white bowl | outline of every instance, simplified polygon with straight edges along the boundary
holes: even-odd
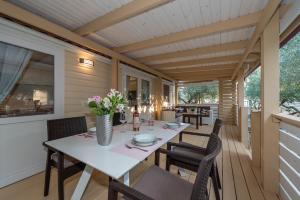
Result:
[[[137,143],[150,143],[155,141],[156,140],[156,136],[152,134],[146,133],[142,134],[139,134],[134,136],[133,140]]]
[[[87,130],[90,132],[96,132],[96,127],[92,127]]]
[[[179,124],[177,123],[170,122],[165,124],[169,127],[168,128],[174,129],[179,127]]]

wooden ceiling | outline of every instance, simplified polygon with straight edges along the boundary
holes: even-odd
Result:
[[[90,39],[114,51],[137,61],[145,66],[149,66],[151,70],[157,71],[179,81],[200,81],[209,79],[214,80],[225,77],[233,79],[244,65],[251,66],[259,60],[260,52],[258,43],[261,33],[273,15],[280,8],[282,13],[286,11],[286,7],[281,5],[281,0],[173,0],[91,0],[87,1],[75,0],[54,0],[50,1],[38,0],[9,0],[7,1],[62,26],[85,38]]]

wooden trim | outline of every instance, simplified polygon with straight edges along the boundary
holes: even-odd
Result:
[[[261,17],[262,12],[256,12],[251,14],[232,19],[218,22],[211,24],[190,29],[175,33],[154,38],[126,45],[115,48],[116,51],[121,52],[126,52],[139,50],[168,44],[200,37],[216,33],[233,30],[235,29],[247,27],[256,25]]]
[[[118,90],[118,77],[119,61],[117,59],[113,58],[112,61],[112,79],[111,88]]]
[[[280,5],[281,1],[282,0],[270,0],[264,9],[262,13],[261,17],[257,26],[256,27],[255,31],[252,36],[249,44],[243,56],[233,74],[231,78],[233,80],[237,74],[239,70],[242,66],[244,62],[245,61],[259,39],[266,26],[267,26],[275,12],[277,11]]]
[[[189,72],[178,72],[180,73],[176,72],[174,73],[171,72],[167,73],[173,77],[179,77],[177,76],[181,77],[188,76],[188,77],[201,75],[217,75],[222,74],[222,75],[226,74],[230,76],[232,74],[233,70],[234,69],[227,69],[223,70],[207,70],[203,71]]]
[[[163,73],[157,71],[128,57],[118,53],[110,49],[98,44],[71,31],[63,27],[53,23],[43,18],[25,10],[10,3],[5,1],[0,1],[0,16],[33,29],[74,45],[92,52],[109,58],[113,57],[129,65],[152,74],[158,76],[162,77],[169,80],[172,80],[172,78],[163,74]]]
[[[169,68],[165,68],[159,69],[165,73],[172,73],[189,72],[205,71],[208,70],[218,70],[229,69],[233,69],[238,65],[234,64],[225,64],[221,65],[217,65],[197,66],[187,67]]]
[[[138,1],[133,1],[125,5],[106,14],[97,18],[86,24],[77,29],[75,32],[82,36],[90,34],[111,26],[118,23],[141,14],[145,12],[153,9],[163,5],[172,1],[174,0],[136,0]]]
[[[201,75],[196,76],[192,77],[194,76],[179,78],[181,77],[176,78],[177,81],[204,81],[204,80],[206,81],[217,80],[221,78],[227,79],[230,78],[230,75],[226,75],[221,74],[217,75],[205,75],[207,76]]]
[[[287,42],[297,34],[300,30],[300,14],[280,36],[280,47],[284,46]]]
[[[246,48],[246,47],[249,42],[248,40],[244,40],[242,41],[232,42],[228,43],[210,46],[208,46],[181,51],[167,53],[149,56],[138,58],[137,59],[141,62],[146,62],[162,60],[173,58],[184,57],[195,55],[199,55],[212,53],[226,51],[230,50],[234,50]]]
[[[222,62],[226,62],[233,61],[238,62],[241,58],[241,54],[237,55],[227,56],[217,57],[207,58],[191,60],[180,61],[176,62],[172,62],[160,64],[153,65],[150,67],[156,68],[154,69],[159,69],[169,67],[174,67],[185,66],[194,65],[205,64]]]
[[[288,124],[295,126],[299,128],[300,128],[300,118],[295,116],[290,115],[283,113],[278,113],[276,114],[272,114],[273,117]]]

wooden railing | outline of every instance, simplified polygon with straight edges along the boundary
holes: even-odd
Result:
[[[274,114],[273,116],[276,120],[280,120],[280,127],[279,131],[280,135],[279,144],[279,148],[280,148],[279,152],[280,168],[279,166],[280,179],[279,183],[281,199],[285,200],[296,199],[300,199],[300,118],[295,117],[284,114]]]

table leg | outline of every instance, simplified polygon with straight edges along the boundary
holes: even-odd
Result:
[[[130,186],[130,181],[129,172],[127,172],[123,177],[123,181],[125,185]]]
[[[93,170],[93,168],[91,166],[87,165],[86,166],[78,182],[74,192],[73,193],[71,200],[80,200],[86,188],[92,174]]]
[[[199,129],[199,117],[197,115],[196,120],[196,129]]]
[[[190,117],[188,117],[188,123],[192,123],[190,121]]]
[[[183,123],[187,122],[185,120],[185,116],[183,116]]]
[[[202,126],[203,125],[202,116],[201,114],[200,116],[200,126]]]

